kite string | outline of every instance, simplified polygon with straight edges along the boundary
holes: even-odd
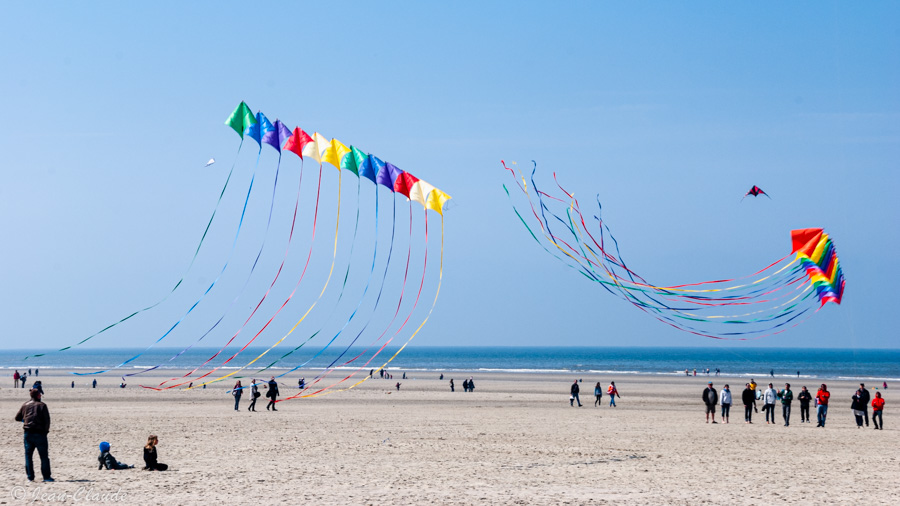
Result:
[[[180,286],[191,269],[197,257],[207,235],[231,178],[243,143],[243,137],[225,182],[221,190],[212,214],[191,260],[188,266],[174,286],[163,298],[149,306],[134,312],[112,324],[105,327],[99,331],[85,338],[76,344],[64,347],[55,352],[59,352],[67,350],[80,345],[90,340],[94,337],[110,329],[139,314],[154,308],[166,300]],[[39,354],[27,355],[24,359],[41,357],[47,355],[47,353],[39,353]]]

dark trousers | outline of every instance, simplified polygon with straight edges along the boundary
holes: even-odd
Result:
[[[800,408],[801,412],[801,421],[809,422],[810,420],[809,408],[809,404],[801,404]]]
[[[236,395],[238,396],[235,396],[235,403],[234,408],[235,410],[239,410],[239,405],[241,396],[240,395]]]
[[[858,427],[862,427],[863,423],[863,417],[859,415],[854,415]]]
[[[595,398],[595,406],[599,406],[601,403],[602,395],[596,395]]]
[[[875,428],[882,429],[883,429],[883,424],[882,411],[873,411],[872,416],[872,421],[875,426]]]
[[[26,473],[29,480],[34,480],[35,474],[33,464],[33,454],[35,449],[37,449],[41,463],[41,472],[43,479],[50,479],[51,475],[50,460],[49,460],[47,435],[43,434],[25,433],[24,436],[25,460]]]
[[[773,424],[776,420],[775,421],[774,411],[775,405],[773,404],[765,404],[763,409],[764,409],[765,414],[766,418],[766,421],[769,422],[771,417],[771,421]]]
[[[721,404],[721,414],[722,418],[729,418],[731,404],[726,403],[722,403],[724,404]]]
[[[579,407],[580,406],[582,405],[580,401],[579,394],[580,393],[573,393],[572,396],[574,397],[574,401],[576,401]]]
[[[869,424],[868,408],[866,406],[866,408],[862,410],[864,414],[865,425],[868,426]]]
[[[273,410],[278,410],[276,409],[275,409],[275,405],[276,397],[272,396],[274,397],[271,397],[269,402],[267,405],[266,409],[269,410],[270,408]]]
[[[251,396],[251,402],[249,406],[248,407],[248,411],[255,411],[255,406],[257,399],[252,393]]]
[[[752,422],[753,406],[751,405],[745,405],[745,422]]]
[[[790,419],[791,409],[791,405],[787,404],[783,404],[782,406],[782,410],[784,422],[786,426],[789,425]]]

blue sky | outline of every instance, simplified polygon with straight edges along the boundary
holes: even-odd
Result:
[[[900,281],[890,259],[899,248],[900,58],[900,9],[895,3],[659,3],[433,2],[248,4],[204,3],[6,4],[0,25],[1,92],[8,126],[1,142],[3,183],[1,187],[3,345],[15,347],[51,347],[69,345],[165,295],[185,270],[217,198],[240,139],[222,122],[241,99],[275,119],[360,146],[443,189],[455,198],[446,215],[445,276],[436,309],[414,345],[577,345],[855,347],[896,347],[895,288]],[[848,280],[845,300],[789,332],[750,343],[718,343],[666,327],[599,289],[546,255],[521,228],[502,191],[502,160],[535,161],[547,183],[552,172],[586,198],[598,194],[630,266],[662,285],[746,275],[787,253],[792,228],[823,227],[834,239]],[[245,225],[227,273],[165,345],[190,344],[242,293],[207,345],[221,345],[238,329],[270,282],[286,248],[300,164],[286,157],[262,262],[244,292],[240,289],[263,237],[277,157],[264,150]],[[245,146],[209,237],[183,287],[160,307],[90,342],[99,346],[147,347],[172,325],[211,282],[228,253],[256,154]],[[330,261],[328,240],[334,240],[336,173],[326,170],[313,273],[293,304],[256,343],[268,346],[282,336],[316,297]],[[373,222],[364,203],[354,256],[339,256],[337,270],[353,266],[346,300],[324,298],[309,327],[338,328],[359,300],[372,259]],[[292,290],[308,245],[308,207],[301,207],[301,225],[284,273],[258,316],[264,322]],[[436,289],[437,215],[430,219],[429,273],[413,323],[423,319]],[[343,181],[341,252],[349,251],[356,181]],[[755,183],[771,194],[772,200],[738,200]],[[303,202],[307,204],[316,171],[305,166]],[[259,327],[254,319],[236,342],[245,342]],[[419,240],[412,259],[421,269]],[[396,274],[385,290],[399,289]]]

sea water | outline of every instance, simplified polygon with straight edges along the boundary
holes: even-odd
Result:
[[[634,347],[407,347],[386,368],[395,371],[446,371],[601,374],[607,376],[637,374],[684,375],[685,369],[703,374],[708,367],[713,375],[716,369],[727,375],[751,376],[758,379],[768,377],[791,378],[838,379],[881,381],[900,381],[900,350],[868,349],[726,348]],[[199,366],[220,350],[212,348],[193,348],[173,359],[183,349],[173,348],[131,349],[85,348],[62,351],[32,350],[0,350],[0,369],[12,374],[12,370],[40,369],[87,373],[112,369],[104,375],[132,374],[153,367],[183,370]],[[277,361],[273,366],[281,369],[299,367],[298,376],[305,369],[336,367],[348,371],[378,369],[396,352],[396,348],[386,348],[373,360],[374,349],[300,349],[281,359],[291,348],[275,348],[241,374],[251,374]],[[223,363],[238,350],[230,348],[204,366],[203,371],[218,366],[224,371],[234,371],[264,352],[266,348],[250,347],[229,362]],[[41,357],[25,359],[28,355],[41,352],[48,353]],[[138,358],[123,364],[139,354]]]

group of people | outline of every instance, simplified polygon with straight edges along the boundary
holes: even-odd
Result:
[[[14,388],[25,388],[27,377],[31,375],[32,373],[31,369],[28,369],[27,373],[23,372],[21,373],[16,369],[13,375],[14,383]],[[34,373],[35,377],[39,375],[39,369],[35,369]]]
[[[276,411],[275,404],[279,395],[278,384],[273,375],[270,380],[264,385],[267,389],[266,397],[270,399],[266,408],[267,410]],[[259,391],[259,387],[256,379],[252,379],[251,384],[249,387],[251,400],[247,408],[248,411],[255,412],[256,401],[261,395]],[[234,386],[230,393],[234,398],[234,410],[239,412],[240,406],[240,400],[242,396],[244,388],[248,388],[242,385],[239,379]],[[301,378],[301,389],[303,380]]]
[[[580,384],[581,380],[574,380],[572,385],[570,387],[570,406],[574,407],[576,402],[579,408],[583,406],[580,400]],[[615,397],[620,397],[614,382],[611,382],[606,391],[610,399],[609,406],[612,407],[616,407]],[[594,389],[595,403],[595,407],[600,406],[602,400],[603,390],[600,382],[597,382]]]
[[[36,449],[40,460],[40,469],[43,482],[54,482],[52,475],[49,453],[48,435],[51,423],[51,419],[48,407],[42,400],[43,390],[38,384],[38,388],[32,388],[29,392],[30,399],[21,406],[14,419],[23,423],[26,477],[30,481],[34,481],[36,477],[33,457]],[[156,471],[162,471],[168,469],[167,465],[158,462],[156,446],[158,442],[157,435],[150,435],[144,449],[145,470]],[[110,445],[107,441],[99,444],[100,452],[98,459],[99,463],[99,469],[129,469],[134,467],[119,462],[110,453]]]
[[[776,406],[780,401],[783,425],[789,427],[793,402],[795,397],[790,384],[786,382],[783,389],[777,391],[771,382],[765,392],[758,392],[755,380],[751,379],[741,394],[741,400],[744,406],[745,423],[752,424],[752,414],[758,413],[757,400],[762,401],[767,424],[776,424]],[[873,423],[877,431],[883,429],[883,411],[885,402],[881,392],[876,392],[874,398],[871,397],[863,382],[852,397],[851,408],[855,416],[858,427],[869,426],[868,407],[871,401]],[[801,423],[811,423],[810,408],[813,402],[816,408],[817,427],[825,427],[829,403],[831,395],[826,384],[821,384],[815,396],[804,385],[796,397],[800,407]],[[721,405],[721,418],[725,424],[729,422],[732,394],[727,383],[719,393],[714,387],[713,382],[709,382],[701,395],[706,409],[706,423],[716,424],[716,406]]]
[[[158,436],[150,434],[148,438],[147,442],[143,449],[143,457],[145,464],[144,470],[153,471],[164,471],[168,469],[168,465],[158,462],[158,455],[156,447],[158,444]],[[97,470],[121,470],[134,468],[136,466],[126,464],[119,461],[110,453],[111,447],[110,443],[104,441],[99,444],[100,455],[98,457],[99,466]]]

